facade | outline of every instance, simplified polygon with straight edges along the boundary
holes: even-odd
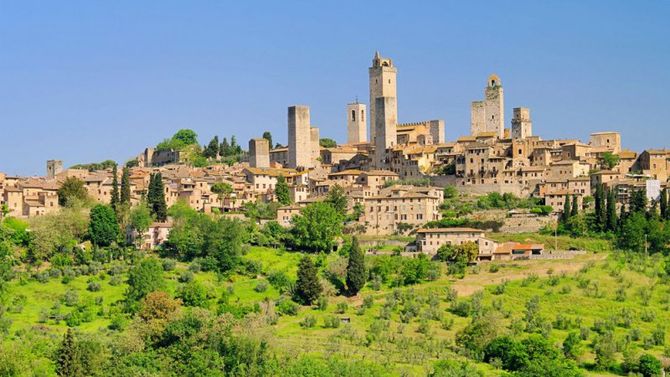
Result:
[[[504,139],[504,96],[503,89],[500,78],[497,75],[493,74],[489,76],[485,90],[485,97],[483,101],[476,101],[471,104],[471,135],[475,136],[480,133],[485,132],[492,132],[500,139]]]
[[[63,171],[63,162],[60,160],[48,160],[47,163],[47,175],[46,175],[48,179],[53,179],[59,174]]]
[[[270,168],[270,148],[269,141],[264,138],[257,138],[249,140],[249,161],[250,167],[259,168]]]
[[[355,102],[347,105],[347,144],[358,144],[367,142],[367,130],[366,109],[366,105],[361,103]]]
[[[288,108],[288,139],[289,143],[288,150],[288,167],[295,169],[299,167],[308,168],[313,166],[313,158],[311,136],[312,136],[310,124],[310,110],[308,106],[296,105]]]
[[[377,97],[375,101],[375,115],[374,122],[376,131],[374,141],[375,149],[373,166],[379,169],[385,169],[388,165],[388,155],[387,150],[395,145],[397,141],[397,117],[397,106],[395,97]]]
[[[370,113],[370,142],[377,146],[376,142],[377,128],[376,123],[378,108],[378,104],[377,100],[383,97],[392,98],[394,100],[383,103],[388,105],[384,110],[386,118],[398,120],[397,103],[397,70],[394,66],[392,60],[388,58],[384,58],[377,52],[376,52],[369,69]]]
[[[530,109],[522,107],[513,109],[513,117],[512,122],[511,135],[513,139],[524,139],[532,136],[532,122],[530,116]]]

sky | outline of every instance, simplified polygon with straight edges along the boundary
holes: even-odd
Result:
[[[482,99],[488,75],[498,73],[504,86],[506,123],[509,128],[513,107],[530,107],[534,133],[544,138],[578,138],[587,142],[590,132],[615,130],[622,132],[623,146],[637,151],[670,146],[670,21],[670,1],[595,1],[591,0],[503,1],[204,1],[69,0],[63,1],[0,0],[0,173],[44,176],[47,159],[62,159],[66,166],[112,159],[122,163],[185,127],[197,131],[201,145],[213,138],[235,135],[242,146],[268,129],[279,143],[287,141],[287,107],[294,104],[310,105],[313,124],[320,128],[321,135],[346,143],[346,104],[356,99],[368,103],[368,69],[375,51],[393,59],[398,71],[398,114],[400,123],[444,118],[449,141],[469,133],[470,101]]]

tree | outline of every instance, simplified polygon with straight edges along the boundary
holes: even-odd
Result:
[[[328,203],[340,214],[344,216],[346,214],[348,206],[348,199],[341,185],[336,184],[331,187],[329,191],[325,200]]]
[[[81,180],[75,177],[67,177],[63,183],[58,190],[58,195],[59,205],[66,207],[70,207],[77,202],[81,202],[87,200],[88,196],[88,193],[85,187],[85,183]]]
[[[297,279],[295,287],[295,297],[296,301],[305,305],[310,305],[318,299],[322,291],[322,287],[317,274],[317,269],[309,256],[305,256],[300,260],[297,275]]]
[[[108,206],[99,204],[93,207],[90,212],[89,233],[91,240],[94,245],[103,247],[108,246],[113,242],[116,241],[119,235],[119,226],[113,209]]]
[[[327,138],[321,138],[319,142],[320,146],[324,148],[332,148],[337,147],[337,143],[333,139]]]
[[[221,206],[223,206],[222,201],[223,203],[223,199],[228,197],[232,194],[233,190],[233,188],[230,184],[223,182],[218,182],[213,185],[212,186],[211,191],[216,194]]]
[[[607,209],[606,198],[607,200],[609,190],[605,189],[604,185],[600,184],[600,190],[599,203],[596,216],[598,228],[601,231],[605,231],[607,224]]]
[[[603,185],[599,183],[596,187],[595,196],[594,194],[595,200],[595,208],[594,212],[595,216],[595,223],[598,230],[602,230],[604,224],[606,219],[602,218],[603,208],[605,205],[605,201],[603,189]]]
[[[578,332],[570,332],[566,338],[563,342],[562,347],[564,356],[568,358],[575,359],[579,356],[580,352],[580,340]]]
[[[292,220],[293,226],[291,231],[293,236],[293,241],[296,246],[307,251],[318,252],[330,252],[334,246],[335,238],[341,234],[342,226],[342,217],[329,203],[317,202],[309,205],[302,209],[299,215],[294,216]]]
[[[182,300],[182,301],[185,306],[196,307],[205,307],[207,302],[207,292],[205,288],[202,284],[194,280],[183,285],[178,289],[176,297]]]
[[[283,205],[287,205],[291,204],[290,192],[284,176],[280,174],[277,179],[277,183],[275,186],[275,194],[279,202]]]
[[[64,336],[56,355],[56,372],[58,376],[65,377],[85,376],[85,370],[83,370],[80,359],[80,355],[77,343],[72,329],[69,327]]]
[[[270,131],[265,131],[262,136],[264,139],[268,140],[268,144],[271,149],[273,146],[273,142],[272,135]]]
[[[197,134],[195,131],[188,129],[181,129],[173,135],[172,139],[180,142],[184,145],[188,145],[199,144],[197,138]]]
[[[202,153],[204,157],[209,158],[216,158],[219,153],[219,141],[218,136],[214,136],[209,143],[204,149]]]
[[[128,276],[128,287],[125,293],[127,304],[132,308],[138,301],[142,299],[148,294],[155,291],[159,291],[164,289],[166,284],[163,275],[163,268],[160,261],[153,258],[144,259],[130,269]]]
[[[354,296],[362,289],[366,282],[366,274],[364,258],[364,254],[360,247],[357,237],[353,237],[349,255],[346,273],[346,282],[348,293],[353,296]]]
[[[648,354],[644,354],[640,356],[638,363],[638,370],[641,375],[645,377],[651,377],[660,376],[662,373],[662,364],[657,358],[652,355]]]
[[[661,191],[660,204],[661,218],[665,220],[667,220],[670,216],[669,217],[670,214],[668,210],[668,195],[667,188]]]
[[[131,196],[130,177],[130,170],[128,166],[127,166],[122,169],[121,191],[120,196],[120,203],[127,206],[130,205]]]
[[[614,189],[608,190],[607,203],[607,213],[606,230],[612,232],[616,232],[618,224],[618,220],[616,208],[616,194]]]
[[[152,222],[151,212],[146,202],[143,201],[137,206],[131,209],[129,217],[130,223],[131,228],[140,236],[148,229]]]
[[[165,200],[165,195],[163,182],[161,173],[156,173],[151,175],[150,180],[147,197],[147,200],[152,213],[156,220],[162,222],[167,220],[167,206]]]
[[[564,205],[561,217],[562,222],[566,224],[569,219],[571,214],[571,209],[570,196],[566,194],[565,198]]]
[[[118,168],[116,164],[115,163],[112,169],[112,188],[110,205],[113,210],[116,211],[120,200],[120,194],[118,180]]]
[[[647,227],[647,221],[645,215],[639,212],[635,212],[627,215],[623,221],[618,239],[618,244],[621,249],[639,252],[643,251],[645,246],[645,235]]]
[[[648,202],[646,194],[646,188],[641,188],[633,191],[632,196],[631,194],[630,212],[633,213],[639,212],[644,213],[646,212]]]
[[[609,170],[613,169],[619,162],[620,158],[618,155],[614,154],[611,152],[605,152],[602,157],[604,167]]]
[[[572,205],[571,212],[570,216],[573,217],[578,215],[579,213],[579,204],[576,196],[573,196],[572,199]]]
[[[225,157],[231,156],[230,155],[230,145],[226,137],[224,137],[222,142],[219,148],[219,152],[220,156]]]

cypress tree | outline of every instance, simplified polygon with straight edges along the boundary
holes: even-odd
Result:
[[[607,209],[606,200],[608,195],[608,191],[601,183],[600,188],[600,200],[599,211],[596,217],[598,221],[598,225],[601,231],[606,231],[607,215]]]
[[[272,135],[270,131],[265,131],[262,136],[264,139],[268,140],[269,146],[271,150],[273,148],[273,144]]]
[[[599,216],[601,216],[601,211],[603,204],[603,188],[601,184],[597,184],[594,197],[595,204],[595,208],[594,210],[596,227],[600,229],[603,224],[603,219]]]
[[[607,205],[607,216],[606,229],[607,231],[616,232],[618,223],[618,220],[616,210],[616,194],[614,189],[608,190]]]
[[[573,217],[578,215],[579,213],[579,207],[578,203],[577,196],[573,196],[572,199],[572,205],[570,217]]]
[[[348,294],[354,296],[362,289],[366,282],[366,276],[364,259],[364,255],[360,247],[357,237],[353,237],[347,267],[346,282]]]
[[[119,202],[120,198],[118,180],[118,173],[117,166],[115,163],[112,168],[112,173],[113,177],[112,184],[112,189],[110,205],[116,212]]]
[[[561,217],[563,223],[567,223],[570,217],[571,211],[570,195],[566,195],[563,210]]]
[[[56,372],[58,376],[64,377],[81,376],[85,371],[82,370],[80,363],[80,359],[78,347],[72,329],[68,328],[61,343],[61,345],[57,352],[56,368]]]
[[[230,146],[226,137],[224,137],[222,142],[220,146],[219,152],[220,156],[224,157],[228,157],[230,154]]]
[[[219,153],[219,147],[220,149],[218,136],[214,136],[209,143],[204,149],[203,152],[203,156],[207,158],[216,158]]]
[[[275,194],[279,202],[283,205],[287,205],[291,204],[291,201],[289,188],[283,175],[280,175],[277,180],[277,183],[275,187]]]
[[[322,287],[317,275],[317,269],[309,256],[305,256],[300,260],[299,269],[297,273],[297,279],[295,287],[295,300],[305,305],[310,305],[318,299],[322,291]]]
[[[647,204],[646,189],[643,188],[635,190],[634,191],[631,197],[631,203],[630,212],[633,213],[642,212],[642,213],[646,212]]]
[[[152,214],[156,220],[161,222],[166,221],[167,217],[167,206],[165,200],[164,190],[164,186],[162,181],[162,177],[161,173],[157,173],[151,175],[149,188],[147,197],[149,206],[151,210]]]
[[[666,219],[668,219],[668,199],[667,188],[662,190],[660,198],[660,204],[661,218],[665,220]]]
[[[128,167],[124,167],[122,173],[121,187],[120,202],[123,205],[130,205],[131,191],[129,178],[130,174],[130,171]]]

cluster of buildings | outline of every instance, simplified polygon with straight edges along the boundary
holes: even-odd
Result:
[[[631,191],[639,187],[646,187],[651,196],[667,183],[670,164],[670,150],[647,150],[639,154],[622,148],[619,132],[595,132],[586,143],[576,139],[546,140],[534,135],[530,108],[514,107],[510,127],[506,127],[504,94],[501,78],[492,74],[486,82],[483,99],[472,102],[470,133],[453,141],[445,140],[445,120],[422,120],[406,123],[398,122],[397,69],[391,60],[376,53],[369,68],[369,104],[356,102],[346,105],[347,142],[333,147],[321,147],[320,130],[311,123],[310,108],[304,105],[289,106],[287,113],[288,145],[273,147],[265,138],[252,138],[248,145],[248,160],[230,166],[221,164],[196,169],[180,162],[179,151],[156,151],[148,147],[137,159],[137,166],[130,169],[132,201],[138,203],[147,191],[150,173],[158,171],[162,173],[168,206],[182,199],[195,209],[204,212],[241,212],[246,202],[276,201],[275,188],[281,176],[287,182],[293,204],[279,208],[276,221],[285,226],[306,204],[323,199],[335,185],[342,187],[349,198],[349,205],[362,211],[357,226],[364,234],[390,235],[402,229],[419,229],[427,222],[440,219],[444,185],[452,185],[467,193],[509,192],[521,197],[538,197],[559,212],[567,195],[572,196],[580,203],[593,192],[596,184],[603,184],[616,190],[621,203],[625,203]],[[48,161],[46,177],[13,177],[0,174],[0,204],[5,205],[10,215],[28,217],[42,215],[58,209],[57,189],[68,176],[83,180],[90,196],[100,202],[110,202],[113,181],[111,171],[91,171],[79,169],[64,169],[61,161]],[[435,248],[423,242],[437,242],[431,229],[417,232],[423,250]],[[215,183],[229,183],[233,193],[219,195],[211,191]],[[489,250],[485,243],[481,253],[494,255],[496,249],[513,246],[497,245]],[[421,180],[422,185],[407,184]]]

